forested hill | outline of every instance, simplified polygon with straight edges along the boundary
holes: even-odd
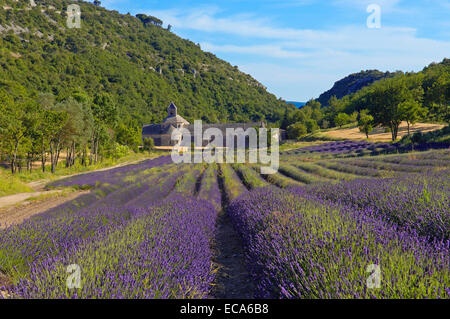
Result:
[[[333,87],[329,90],[320,95],[320,96],[317,100],[324,106],[328,105],[329,100],[332,96],[336,96],[339,99],[347,95],[354,93],[376,81],[386,78],[389,78],[402,73],[403,72],[397,72],[393,73],[389,72],[384,73],[377,70],[366,70],[346,76],[346,77],[336,82]]]
[[[285,103],[266,91],[265,87],[248,75],[210,53],[203,52],[197,44],[181,38],[163,26],[159,19],[145,15],[131,16],[108,10],[87,2],[58,0],[30,1],[0,0],[0,81],[22,85],[30,94],[53,93],[60,102],[76,92],[92,96],[99,92],[108,92],[118,107],[119,117],[123,123],[132,123],[136,126],[147,122],[160,122],[166,115],[166,108],[171,101],[175,102],[182,116],[191,121],[200,118],[209,122],[240,121],[253,121],[265,119],[273,123],[281,118],[286,108]],[[67,28],[67,6],[74,3],[81,7],[81,28]]]

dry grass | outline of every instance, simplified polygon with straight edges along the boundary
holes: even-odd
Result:
[[[365,134],[360,132],[358,127],[354,128],[344,129],[339,129],[321,133],[325,136],[335,139],[365,140],[366,138]],[[441,129],[446,125],[436,124],[418,123],[410,127],[411,134],[418,132],[424,133]],[[386,133],[384,132],[384,128],[380,127],[373,130],[373,131],[369,136],[369,140],[371,141],[388,142],[392,140],[391,134],[390,132]],[[407,127],[407,123],[403,121],[399,128],[398,139],[408,134]]]

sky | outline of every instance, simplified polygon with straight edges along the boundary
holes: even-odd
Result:
[[[319,95],[332,87],[333,83],[348,75],[362,70],[377,69],[381,71],[419,71],[432,62],[441,62],[445,57],[450,58],[450,0],[275,0],[229,0],[225,1],[149,0],[102,0],[102,6],[124,13],[143,13],[155,16],[163,20],[166,27],[170,23],[174,33],[201,45],[202,50],[214,53],[218,57],[238,66],[240,70],[251,75],[268,88],[269,92],[288,101],[306,101]],[[368,11],[368,6],[378,5],[379,11]]]

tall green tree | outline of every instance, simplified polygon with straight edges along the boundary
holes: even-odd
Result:
[[[367,139],[369,138],[369,134],[372,132],[373,128],[373,122],[374,118],[370,115],[368,109],[360,111],[358,123],[359,130],[365,134]]]
[[[339,113],[334,119],[335,126],[336,125],[340,127],[349,123],[350,121],[350,116],[348,114],[344,113]]]
[[[290,139],[294,139],[298,140],[302,137],[306,135],[308,132],[306,125],[303,125],[305,124],[298,122],[300,123],[296,123],[289,126],[287,132],[288,132],[288,136]]]
[[[0,84],[0,136],[3,152],[7,154],[9,158],[12,174],[16,173],[18,165],[18,157],[20,152],[25,152],[24,148],[29,142],[29,136],[26,135],[29,131],[29,126],[34,116],[35,109],[33,103],[24,87],[12,82],[2,81]]]
[[[402,107],[403,103],[410,101],[419,100],[423,97],[420,94],[420,83],[413,82],[409,83],[406,78],[395,78],[380,81],[371,86],[369,93],[367,96],[367,102],[371,114],[374,118],[375,124],[380,124],[390,129],[393,142],[397,139],[399,126],[404,119],[404,108]]]
[[[90,164],[97,164],[98,160],[98,155],[100,144],[101,139],[106,140],[106,130],[108,126],[112,127],[116,123],[117,119],[117,109],[115,104],[112,98],[109,94],[105,93],[100,93],[95,95],[92,105],[91,105],[94,122],[93,132],[91,142],[91,153]]]
[[[422,107],[421,103],[414,99],[410,100],[408,100],[400,104],[400,111],[403,115],[403,120],[407,121],[407,125],[408,135],[410,135],[410,126],[413,125],[418,121],[426,116],[426,112],[427,112],[426,108]]]

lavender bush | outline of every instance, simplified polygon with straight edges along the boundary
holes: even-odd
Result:
[[[421,234],[434,237],[450,239],[450,170],[435,171],[424,174],[412,174],[394,178],[382,179],[357,180],[331,185],[319,185],[308,188],[308,192],[321,198],[352,205],[362,209],[369,207],[378,215],[382,216],[387,220],[415,230]]]
[[[78,212],[69,223],[67,219],[54,219],[43,225],[31,222],[22,227],[8,229],[7,236],[2,236],[0,251],[14,252],[15,256],[29,256],[27,263],[28,271],[21,274],[20,279],[9,291],[14,297],[27,298],[202,298],[208,295],[213,278],[211,241],[215,226],[216,210],[209,202],[173,195],[168,204],[145,208],[123,207],[106,207],[95,212],[89,211]],[[70,290],[66,287],[66,267],[71,264],[78,264],[81,268],[82,288]],[[43,234],[42,226],[48,229],[43,245],[32,244],[27,247],[23,246],[24,234]]]
[[[244,241],[246,254],[250,270],[257,285],[257,297],[268,298],[449,298],[450,289],[449,262],[449,242],[438,241],[430,242],[414,233],[404,231],[374,216],[369,210],[356,210],[350,206],[334,204],[311,196],[302,189],[298,189],[287,192],[272,188],[262,188],[241,196],[232,202],[228,211],[236,228]],[[366,285],[369,274],[365,271],[370,263],[381,266],[381,289],[371,289]]]
[[[219,211],[222,207],[222,196],[218,182],[217,169],[217,164],[212,164],[207,167],[203,175],[202,180],[198,194],[198,198],[202,199],[207,200],[212,203],[215,208]]]

